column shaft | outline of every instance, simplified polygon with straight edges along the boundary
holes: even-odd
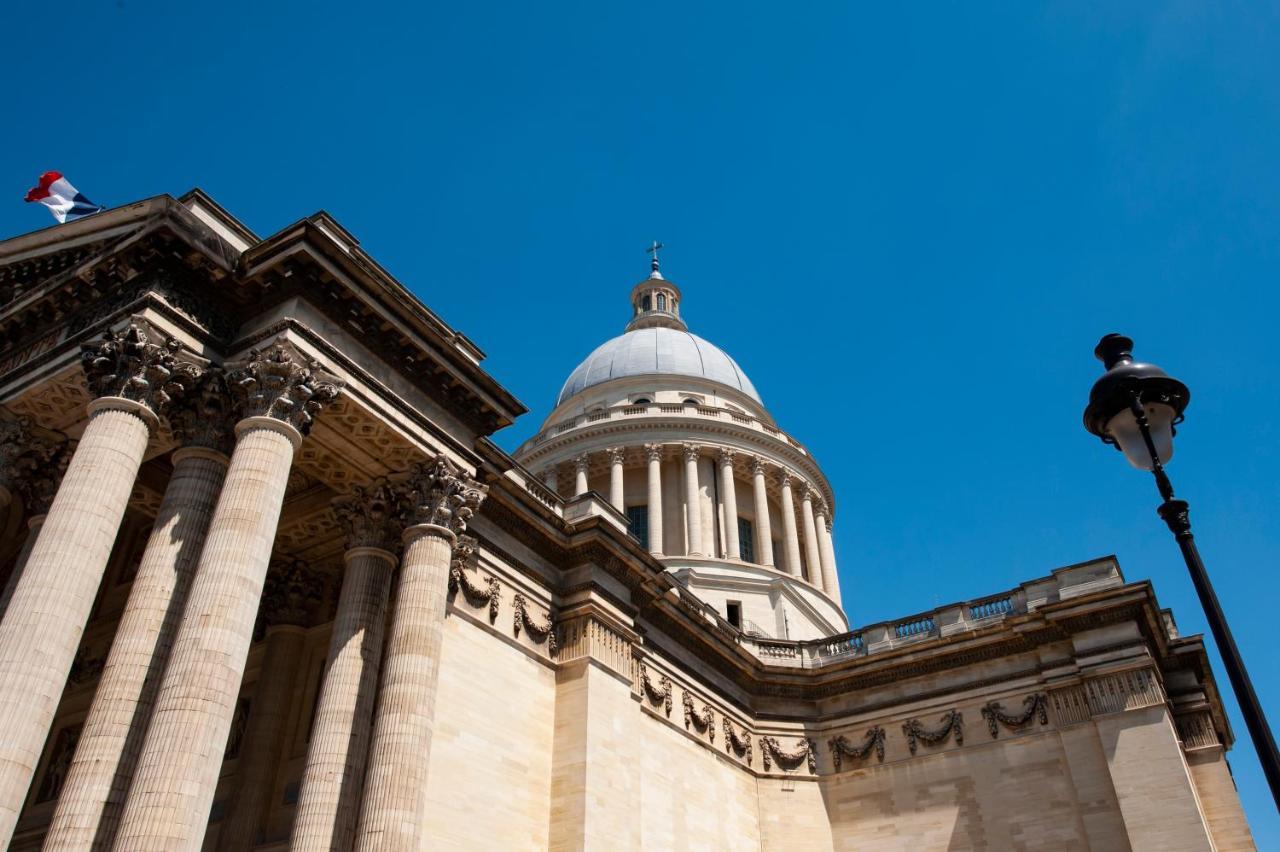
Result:
[[[820,550],[824,592],[840,605],[839,584],[832,539],[830,525],[823,511],[819,511],[815,519],[817,528]]]
[[[139,403],[108,396],[91,403],[89,421],[15,587],[0,630],[0,715],[6,729],[0,740],[0,848],[10,840],[101,581],[146,449],[153,415]]]
[[[35,544],[40,530],[47,515],[41,514],[30,517],[28,521],[28,531],[3,590],[0,594],[0,621],[3,618],[26,563]]]
[[[767,485],[763,463],[757,460],[753,468],[753,476],[755,511],[756,559],[758,564],[773,567],[774,558],[768,502]]]
[[[275,773],[284,743],[284,729],[294,690],[294,685],[305,648],[305,629],[299,626],[283,624],[267,628],[261,673],[254,689],[240,754],[231,806],[219,832],[218,849],[227,852],[250,849],[257,843],[262,830],[263,818],[270,803]]]
[[[661,476],[662,450],[661,445],[650,445],[645,448],[648,468],[648,545],[650,553],[661,556],[664,552],[662,488]]]
[[[243,674],[292,461],[302,436],[289,424],[267,417],[250,417],[236,425],[238,438],[193,583],[185,615],[178,631],[118,833],[117,848],[163,852],[200,849]]]
[[[586,493],[589,489],[587,476],[589,461],[588,457],[584,455],[575,459],[575,482],[574,497],[579,496]]]
[[[684,449],[686,494],[685,499],[685,510],[687,533],[687,554],[691,556],[703,555],[699,476],[698,478],[698,463],[699,453],[696,447],[686,446]]]
[[[786,555],[786,571],[797,578],[802,578],[800,548],[795,514],[796,510],[793,498],[790,476],[784,472],[781,479],[781,505],[780,510],[782,517],[784,529],[784,544]]]
[[[434,709],[447,594],[447,580],[455,536],[443,527],[424,524],[405,530],[406,543],[377,705],[355,848],[367,852],[416,852],[420,846],[427,773],[434,723]]]
[[[821,561],[812,500],[811,491],[805,486],[801,504],[802,521],[804,526],[804,540],[808,580],[810,584],[820,589],[824,588],[821,569]]]
[[[547,469],[543,475],[543,479],[547,487],[552,491],[558,494],[558,476],[556,468],[554,466]]]
[[[734,457],[732,453],[722,453],[719,459],[721,476],[721,498],[724,508],[725,535],[727,555],[728,559],[741,559],[741,550],[738,525],[738,515],[733,462]]]
[[[611,451],[609,455],[610,461],[610,503],[620,512],[625,512],[624,469],[623,465],[624,453],[621,449]]]
[[[373,715],[391,582],[396,560],[390,552],[372,547],[349,549],[323,681],[317,705],[290,848],[296,852],[350,850],[355,831],[370,736],[370,720]]]
[[[227,467],[227,456],[212,450],[183,448],[173,454],[173,468],[88,715],[45,842],[44,850],[110,849],[120,817],[151,712]]]

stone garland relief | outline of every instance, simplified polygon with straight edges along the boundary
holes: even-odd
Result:
[[[851,757],[857,760],[864,760],[874,748],[879,762],[884,762],[886,733],[882,727],[878,725],[868,730],[862,743],[856,746],[851,744],[844,735],[833,737],[829,741],[835,771],[840,772],[843,757]]]
[[[515,635],[519,637],[522,625],[535,640],[541,641],[545,638],[549,656],[555,657],[557,652],[557,641],[554,629],[555,624],[554,611],[549,609],[546,621],[542,623],[534,621],[528,611],[528,603],[523,593],[516,593],[513,598],[514,620],[513,626]]]
[[[649,677],[647,667],[642,663],[640,667],[640,673],[643,690],[653,703],[662,703],[667,717],[669,718],[672,710],[673,698],[673,691],[672,682],[666,674],[661,675],[659,682],[660,686],[655,688]]]
[[[752,764],[753,756],[753,747],[751,734],[748,729],[744,728],[741,737],[739,737],[733,724],[728,717],[723,717],[723,726],[726,752],[733,751],[743,758],[748,767]]]
[[[1011,730],[1017,730],[1027,725],[1033,718],[1037,718],[1040,725],[1048,725],[1046,696],[1041,692],[1025,697],[1023,703],[1023,710],[1020,715],[1014,716],[1005,713],[1000,702],[996,701],[988,702],[981,711],[993,739],[998,737],[1000,724]]]
[[[448,588],[450,594],[456,594],[460,588],[467,599],[481,605],[487,604],[490,623],[495,622],[499,614],[501,582],[496,576],[490,576],[485,579],[483,587],[473,584],[468,575],[466,569],[474,564],[478,548],[478,542],[472,537],[463,535],[459,538],[450,567]]]
[[[932,730],[927,729],[919,719],[911,719],[903,724],[903,729],[907,739],[910,752],[912,756],[916,754],[918,742],[922,742],[927,745],[934,745],[944,742],[953,732],[956,745],[963,745],[963,721],[961,712],[957,710],[950,710],[941,718],[939,727]]]
[[[773,762],[777,762],[781,768],[786,769],[797,767],[803,762],[807,762],[810,773],[816,776],[817,772],[816,754],[817,748],[813,740],[805,738],[799,738],[800,746],[794,751],[789,752],[783,750],[777,738],[770,736],[761,736],[760,741],[763,765],[766,771],[771,771]]]
[[[686,690],[683,694],[684,721],[686,729],[692,727],[699,732],[706,732],[711,742],[715,740],[714,722],[715,718],[714,710],[709,704],[705,704],[701,713],[695,712],[693,695]]]

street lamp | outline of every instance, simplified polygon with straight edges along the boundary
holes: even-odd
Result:
[[[1190,398],[1187,387],[1154,365],[1135,362],[1132,356],[1133,340],[1118,334],[1107,334],[1095,348],[1095,356],[1105,364],[1106,372],[1092,387],[1083,422],[1088,431],[1122,451],[1132,466],[1152,472],[1163,501],[1158,512],[1177,540],[1214,637],[1278,809],[1280,805],[1280,760],[1276,744],[1195,544],[1191,529],[1187,502],[1176,499],[1164,466],[1173,454],[1173,438]]]

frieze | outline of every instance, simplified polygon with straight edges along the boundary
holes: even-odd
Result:
[[[518,637],[523,626],[536,641],[545,640],[549,656],[553,658],[557,655],[557,639],[555,633],[555,622],[554,611],[549,608],[546,620],[542,622],[535,621],[528,611],[528,601],[522,593],[515,593],[512,603],[514,612],[513,626],[514,634]]]
[[[993,739],[998,737],[1000,724],[1011,730],[1017,730],[1027,725],[1035,717],[1042,726],[1048,724],[1047,705],[1046,696],[1041,692],[1024,697],[1022,714],[1016,715],[1005,714],[1000,701],[991,701],[982,707],[981,711]]]
[[[957,710],[950,710],[940,720],[939,728],[927,729],[919,719],[910,719],[903,724],[903,731],[906,736],[910,753],[916,755],[918,742],[928,745],[936,745],[944,742],[948,737],[953,735],[956,745],[963,745],[963,720],[961,712]]]
[[[715,717],[714,710],[709,704],[705,704],[701,712],[696,712],[693,696],[689,691],[685,689],[683,696],[684,723],[687,730],[691,727],[697,731],[707,733],[711,742],[715,741],[715,732],[714,725]]]
[[[752,737],[749,730],[744,728],[740,737],[737,732],[735,727],[727,716],[722,718],[726,753],[732,751],[744,760],[749,767],[753,761],[753,746]]]
[[[499,613],[501,582],[495,575],[485,578],[483,587],[472,583],[467,573],[467,568],[472,566],[479,546],[475,539],[469,536],[462,536],[454,549],[454,555],[451,562],[448,587],[450,594],[456,594],[460,588],[465,597],[482,605],[487,604],[490,623],[495,622]]]
[[[816,746],[813,740],[805,738],[798,739],[800,745],[796,750],[787,751],[782,748],[778,739],[772,736],[761,736],[760,741],[762,760],[765,770],[770,771],[774,762],[784,769],[790,769],[798,767],[802,762],[806,763],[811,774],[817,775]]]
[[[831,750],[834,769],[838,772],[841,770],[843,757],[851,757],[859,761],[864,759],[874,750],[879,762],[884,762],[886,733],[882,727],[878,725],[872,727],[866,732],[863,742],[856,746],[850,743],[843,734],[829,739],[829,746]]]

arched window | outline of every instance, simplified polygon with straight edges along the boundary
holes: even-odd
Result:
[[[650,399],[641,397],[633,400],[633,405],[646,405],[651,403]]]
[[[642,310],[647,312],[651,310],[651,296],[646,294],[642,300]]]
[[[659,293],[657,296],[657,310],[662,311],[666,311],[666,298],[665,294]]]
[[[699,405],[701,404],[700,400],[693,398],[687,398],[683,400],[683,404],[694,405]]]

